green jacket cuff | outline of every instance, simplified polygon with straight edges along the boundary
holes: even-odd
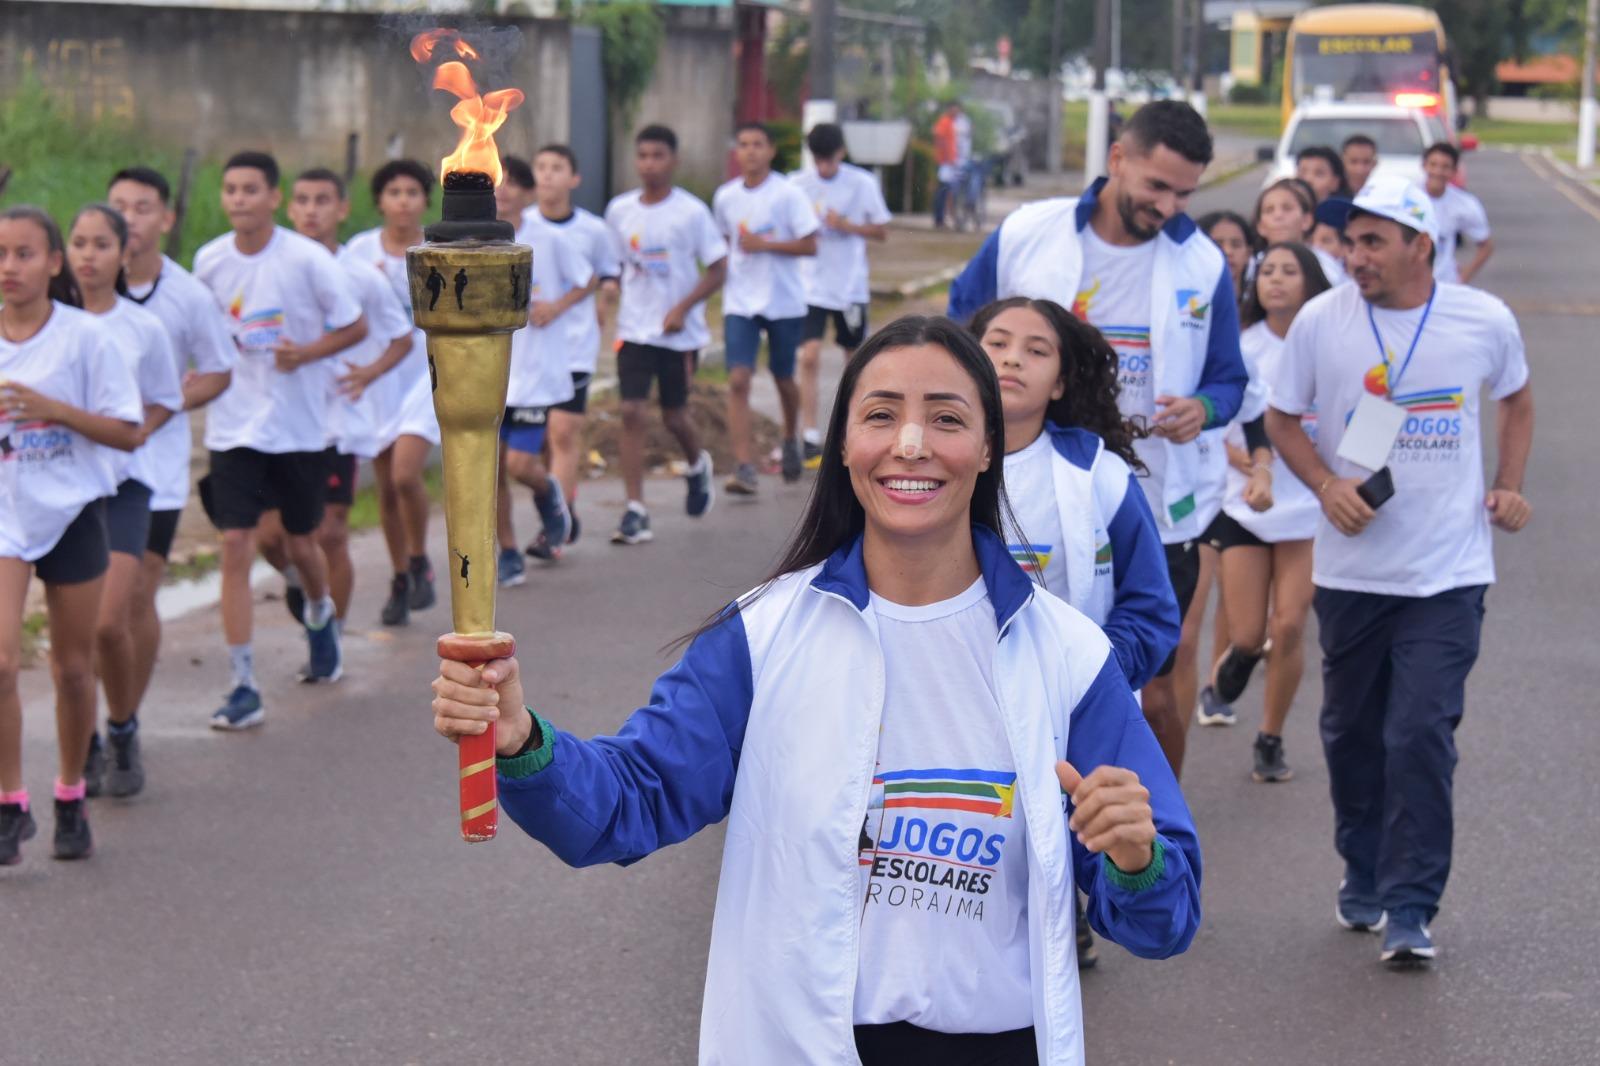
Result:
[[[548,767],[553,760],[554,729],[545,720],[530,708],[525,708],[532,719],[534,731],[521,751],[513,756],[497,758],[497,770],[500,776],[511,779],[518,779],[532,776]]]
[[[1163,841],[1158,836],[1153,844],[1151,861],[1143,871],[1132,874],[1123,871],[1106,855],[1102,856],[1103,873],[1114,886],[1127,892],[1137,893],[1151,888],[1161,880],[1165,866]]]
[[[1195,396],[1202,404],[1205,410],[1206,416],[1203,425],[1203,429],[1216,428],[1216,413],[1214,404],[1208,395],[1200,393]]]

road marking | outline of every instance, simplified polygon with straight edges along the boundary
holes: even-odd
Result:
[[[1573,189],[1570,185],[1556,170],[1550,160],[1541,155],[1525,154],[1521,156],[1525,164],[1539,177],[1544,180],[1566,199],[1596,221],[1600,223],[1600,208],[1586,194]]]

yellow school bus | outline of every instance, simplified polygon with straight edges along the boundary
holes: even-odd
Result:
[[[1416,108],[1439,118],[1447,130],[1456,129],[1456,101],[1444,28],[1435,11],[1406,4],[1360,3],[1315,7],[1302,12],[1291,21],[1285,44],[1282,114],[1286,126],[1296,105],[1308,101],[1337,101],[1382,102]]]

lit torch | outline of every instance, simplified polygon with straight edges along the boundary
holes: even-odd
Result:
[[[425,243],[407,250],[408,270],[416,324],[425,332],[434,403],[441,431],[453,631],[438,640],[439,657],[476,666],[514,654],[514,638],[495,629],[496,559],[495,530],[499,425],[504,411],[509,375],[511,333],[527,324],[532,249],[513,243],[513,226],[497,220],[493,191],[503,173],[493,135],[525,95],[509,88],[480,95],[465,60],[478,60],[478,53],[452,30],[432,30],[415,37],[410,52],[420,64],[433,61],[435,51],[448,42],[457,57],[438,66],[432,85],[459,97],[450,115],[461,130],[459,145],[441,164],[443,220],[425,229]],[[468,843],[492,839],[496,832],[495,732],[493,724],[482,736],[462,738],[459,747],[462,836]]]

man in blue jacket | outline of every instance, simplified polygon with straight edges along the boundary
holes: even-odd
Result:
[[[1198,441],[1202,430],[1226,426],[1239,408],[1248,377],[1240,352],[1238,318],[1231,277],[1224,256],[1184,212],[1212,155],[1211,137],[1199,113],[1177,100],[1148,103],[1129,120],[1108,158],[1109,176],[1096,181],[1082,197],[1039,201],[1016,211],[992,234],[952,286],[948,314],[963,321],[993,299],[1020,295],[1057,301],[1100,330],[1119,355],[1119,410],[1132,421],[1147,426],[1151,436],[1136,443],[1137,454],[1149,472],[1142,483],[1159,528],[1180,613],[1187,614],[1199,577],[1198,539],[1221,505],[1222,466],[1218,450],[1204,451]],[[1172,657],[1142,692],[1144,711],[1176,774],[1181,768],[1186,724],[1171,681]]]

